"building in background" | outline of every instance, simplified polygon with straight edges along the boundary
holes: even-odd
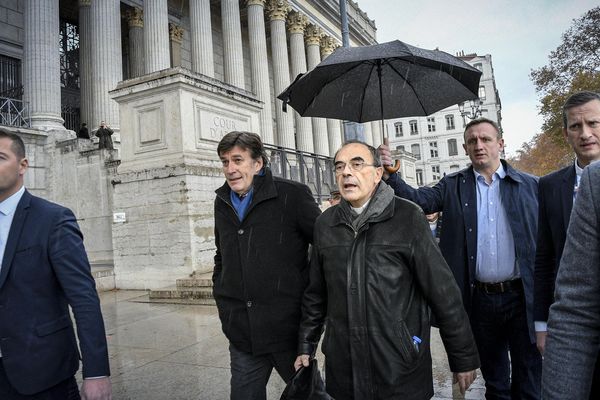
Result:
[[[402,151],[414,154],[415,160],[415,168],[416,182],[418,186],[435,184],[446,174],[453,173],[470,165],[470,161],[463,148],[464,140],[463,136],[465,124],[475,117],[485,117],[497,122],[502,130],[501,119],[501,103],[495,81],[491,55],[480,56],[476,54],[469,54],[459,53],[458,57],[472,66],[482,71],[479,89],[479,101],[468,102],[450,107],[426,117],[403,118],[386,121],[386,128],[390,141],[390,149]]]

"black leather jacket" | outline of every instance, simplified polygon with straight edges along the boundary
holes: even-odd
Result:
[[[317,219],[309,283],[303,299],[303,315],[299,337],[299,354],[309,354],[314,352],[325,322],[327,326],[322,348],[326,358],[327,392],[337,399],[423,399],[432,397],[433,393],[430,347],[430,310],[435,314],[448,355],[450,368],[455,372],[471,371],[479,367],[479,357],[457,285],[432,236],[423,213],[414,203],[390,195],[386,204],[377,203],[376,199],[382,190],[391,190],[383,183],[364,212],[369,214],[363,223],[356,227],[352,226],[353,218],[348,203],[344,202],[327,210]],[[413,342],[414,335],[423,341],[416,347]]]

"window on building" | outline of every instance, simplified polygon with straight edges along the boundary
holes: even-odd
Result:
[[[402,122],[397,122],[394,124],[395,132],[395,136],[398,137],[402,137],[403,135],[403,126]]]
[[[458,155],[457,140],[455,139],[450,139],[447,141],[448,147],[448,155],[450,156],[454,156]]]
[[[420,148],[419,144],[412,144],[411,147],[411,152],[415,157],[418,161],[419,160],[421,159],[421,155]]]
[[[480,86],[479,89],[478,95],[479,95],[480,100],[484,100],[486,99],[486,95],[485,88],[484,86]]]
[[[438,145],[437,141],[431,141],[433,142],[429,142],[430,152],[430,157],[433,158],[437,158],[439,157],[438,150]]]
[[[417,135],[418,133],[418,121],[416,120],[411,120],[410,122],[409,120],[410,130],[410,134],[413,135]]]
[[[419,186],[423,186],[423,170],[421,169],[416,169],[416,177],[417,185]]]
[[[439,165],[435,165],[431,167],[432,169],[432,177],[434,181],[437,181],[441,179],[440,168],[440,166]]]
[[[427,120],[428,128],[428,132],[435,132],[436,130],[435,121],[435,117],[428,117]]]
[[[481,71],[483,71],[483,67],[482,63],[476,63],[472,66],[475,68]]]
[[[3,55],[0,55],[0,97],[4,97],[21,100],[22,96],[21,66],[21,60]]]
[[[405,146],[403,145],[398,145],[397,147],[396,145],[396,150],[403,151],[404,153],[405,149]]]
[[[454,130],[455,128],[454,115],[447,115],[445,116],[446,122],[446,129],[449,130]]]

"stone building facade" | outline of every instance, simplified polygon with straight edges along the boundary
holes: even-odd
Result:
[[[224,182],[215,149],[220,138],[230,130],[249,130],[259,133],[270,148],[274,171],[280,175],[304,180],[316,193],[326,197],[334,182],[326,167],[329,157],[342,143],[341,121],[316,118],[302,118],[290,110],[284,114],[276,97],[298,74],[314,67],[341,44],[338,0],[3,0],[0,5],[0,125],[21,134],[26,143],[31,166],[25,186],[34,193],[71,207],[80,221],[91,263],[113,264],[118,288],[151,289],[172,284],[175,278],[212,270],[214,249],[212,209],[215,189]],[[353,1],[348,2],[351,46],[375,44],[375,25]],[[86,122],[92,135],[102,120],[114,130],[115,150],[98,150],[94,140],[74,138],[81,122]],[[378,146],[382,136],[377,123],[364,124],[365,141]]]
[[[482,72],[479,89],[479,101],[473,105],[479,109],[472,108],[470,103],[466,101],[462,114],[459,105],[452,106],[426,117],[417,117],[386,120],[386,128],[389,134],[391,149],[411,153],[416,157],[415,168],[416,182],[418,186],[435,184],[446,174],[460,170],[470,165],[470,160],[463,149],[464,139],[463,135],[465,124],[469,122],[472,117],[480,116],[485,117],[497,122],[501,128],[501,104],[498,90],[495,81],[491,55],[463,54],[456,55],[461,59]]]

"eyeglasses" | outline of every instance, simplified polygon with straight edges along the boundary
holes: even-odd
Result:
[[[351,171],[356,171],[354,172],[360,171],[366,166],[371,166],[376,167],[376,165],[367,163],[363,160],[359,159],[355,160],[351,160],[348,164],[344,162],[338,161],[340,162],[336,162],[334,166],[336,175],[340,175],[343,174],[344,170],[345,170],[347,165],[348,165]]]

